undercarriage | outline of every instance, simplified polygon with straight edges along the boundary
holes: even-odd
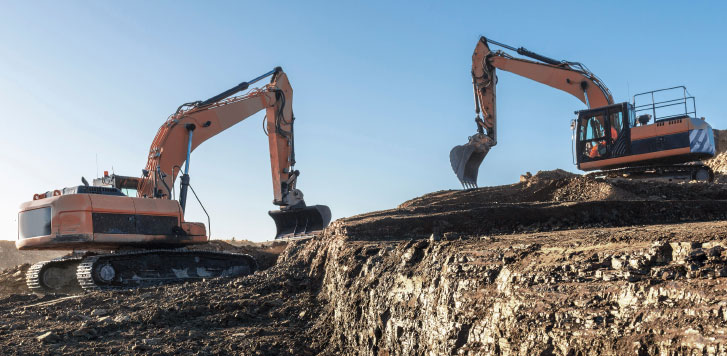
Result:
[[[29,288],[36,293],[77,293],[86,290],[115,290],[154,286],[208,278],[227,277],[236,277],[251,274],[257,269],[256,261],[249,255],[245,254],[205,251],[192,251],[185,248],[177,249],[142,250],[99,254],[87,253],[81,256],[71,256],[37,263],[30,268],[26,275],[26,281]]]
[[[644,179],[666,181],[670,182],[677,181],[691,181],[712,182],[714,179],[714,173],[710,167],[702,164],[684,164],[682,165],[672,165],[650,166],[634,167],[606,170],[587,174],[586,176],[597,178],[615,178]]]

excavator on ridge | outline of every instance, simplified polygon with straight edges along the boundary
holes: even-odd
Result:
[[[715,152],[714,134],[710,125],[702,118],[697,118],[695,100],[683,86],[652,91],[634,95],[633,102],[615,103],[610,91],[600,79],[580,63],[553,59],[530,51],[522,47],[515,48],[481,36],[472,57],[472,72],[477,130],[465,145],[455,146],[450,153],[450,161],[455,174],[465,188],[475,188],[480,164],[491,148],[497,144],[496,86],[497,82],[496,69],[504,70],[569,93],[584,103],[589,109],[576,111],[577,117],[572,123],[575,165],[583,171],[599,170],[590,174],[600,177],[654,178],[658,179],[711,181],[714,177],[713,170],[697,161],[713,157]],[[489,43],[507,49],[534,60],[516,58],[501,50],[491,52]]]
[[[269,142],[274,198],[273,204],[280,206],[280,210],[269,212],[277,227],[276,238],[300,238],[317,233],[329,224],[331,216],[330,209],[325,205],[306,206],[302,192],[295,187],[300,171],[294,169],[295,162],[292,99],[292,89],[286,75],[279,66],[271,71],[210,98],[181,105],[159,129],[151,145],[147,163],[140,178],[106,174],[91,185],[82,177],[83,185],[35,194],[33,200],[22,204],[18,217],[18,239],[15,246],[21,250],[49,249],[82,251],[86,252],[35,264],[27,271],[26,282],[32,291],[47,293],[100,289],[105,290],[149,286],[193,279],[245,275],[255,272],[257,262],[247,254],[191,250],[187,246],[206,244],[209,238],[204,224],[184,221],[188,190],[192,190],[189,173],[191,153],[200,144],[261,110],[266,110],[265,120]],[[233,96],[268,76],[271,83],[238,96]],[[176,175],[180,175],[179,196],[176,201],[173,187]]]

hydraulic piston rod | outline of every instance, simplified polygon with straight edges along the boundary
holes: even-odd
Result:
[[[282,67],[276,67],[270,71],[247,82],[243,82],[234,87],[227,90],[221,93],[199,103],[198,106],[201,107],[209,105],[233,95],[238,92],[248,89],[250,85],[251,85],[265,78],[281,71],[282,71]]]
[[[186,207],[187,193],[189,185],[190,179],[188,174],[189,170],[190,161],[192,146],[193,133],[196,127],[194,124],[187,124],[186,128],[189,134],[187,150],[184,173],[181,177],[180,188],[180,199],[179,199],[182,210],[184,212]]]

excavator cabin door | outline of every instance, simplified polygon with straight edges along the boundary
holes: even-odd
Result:
[[[604,159],[620,157],[629,154],[629,140],[628,103],[621,103],[616,105],[581,111],[579,112],[576,139],[577,163],[596,161]]]

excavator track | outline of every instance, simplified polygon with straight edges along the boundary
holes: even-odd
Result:
[[[616,178],[639,179],[654,179],[672,181],[693,181],[691,180],[710,182],[714,181],[714,173],[710,167],[702,164],[686,164],[684,165],[674,165],[652,166],[632,167],[602,171],[586,174],[587,177],[598,178]]]
[[[174,250],[146,250],[90,256],[84,259],[77,267],[76,276],[79,285],[85,290],[117,290],[153,286],[207,278],[244,276],[253,273],[257,268],[256,262],[252,256],[245,254],[205,251],[191,251],[184,248]]]
[[[81,257],[66,257],[47,261],[39,262],[31,266],[26,274],[26,284],[32,292],[44,294],[60,293],[69,294],[81,292],[83,290],[79,284],[75,275],[75,272],[82,259]]]

